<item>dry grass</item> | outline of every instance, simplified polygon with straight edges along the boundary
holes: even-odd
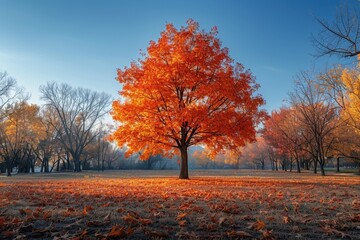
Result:
[[[237,239],[241,238],[256,239],[329,239],[345,238],[360,239],[360,180],[359,176],[337,175],[322,177],[307,173],[301,174],[227,170],[215,171],[193,171],[191,180],[178,180],[176,171],[123,171],[103,173],[94,172],[55,174],[18,175],[11,178],[0,178],[0,239],[116,239],[120,238],[141,239]]]

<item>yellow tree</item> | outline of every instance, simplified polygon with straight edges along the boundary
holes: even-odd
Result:
[[[349,119],[349,122],[354,129],[354,131],[360,134],[360,62],[356,69],[344,69],[342,76],[342,80],[346,90],[347,98],[347,99],[343,113],[345,117]]]
[[[192,157],[195,161],[196,165],[200,167],[201,168],[208,168],[209,166],[213,161],[210,157],[208,151],[209,150],[201,148],[203,149],[198,149],[193,152]]]
[[[357,135],[357,137],[353,137],[352,148],[349,155],[355,159],[360,160],[360,140],[359,142],[360,136],[360,63],[353,69],[344,69],[341,78],[346,90],[346,96],[347,96],[344,108],[343,107],[342,115],[351,130],[349,131],[350,135]]]
[[[171,24],[166,24],[166,30],[161,35],[157,42],[151,41],[144,58],[132,63],[130,67],[123,70],[118,69],[118,80],[123,86],[121,93],[123,100],[113,102],[113,119],[120,122],[120,126],[113,135],[113,139],[117,142],[119,146],[127,145],[130,153],[142,151],[144,160],[151,155],[166,153],[171,154],[173,149],[178,149],[181,157],[180,179],[188,179],[188,158],[187,151],[190,146],[200,144],[205,145],[214,152],[224,148],[233,148],[255,140],[255,127],[266,114],[258,109],[264,102],[261,96],[253,96],[258,87],[250,71],[246,71],[243,66],[229,57],[228,49],[222,47],[215,28],[209,33],[200,30],[197,22],[189,19],[187,26],[177,29]]]
[[[34,163],[32,158],[30,158],[34,147],[44,135],[43,126],[39,115],[39,109],[38,105],[28,104],[25,101],[20,103],[17,103],[7,109],[8,116],[2,124],[0,133],[2,141],[2,148],[1,155],[5,160],[9,177],[10,175],[15,162],[19,164],[19,169],[21,169],[21,164],[23,164],[26,169],[24,171],[28,172],[31,167],[34,172]],[[31,160],[31,163],[27,162]],[[24,163],[25,160],[28,161]]]
[[[337,156],[337,161],[338,169],[339,171],[339,157],[345,157],[360,160],[360,143],[359,139],[360,135],[360,67],[359,64],[353,68],[345,69],[340,66],[334,68],[320,75],[319,79],[321,88],[331,96],[337,104],[338,108],[339,120],[336,137],[333,156]]]

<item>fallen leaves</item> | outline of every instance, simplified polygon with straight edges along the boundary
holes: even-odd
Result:
[[[283,218],[283,222],[286,224],[290,224],[294,222],[289,216],[284,216]]]
[[[83,214],[86,215],[91,211],[95,209],[91,206],[89,205],[88,205],[86,206],[85,206],[83,210]]]
[[[259,230],[257,231],[264,229],[266,225],[263,221],[259,220],[255,221],[257,222],[250,223],[248,229],[250,229]]]
[[[20,216],[21,215],[30,215],[32,212],[32,210],[27,208],[25,209],[19,209]]]
[[[76,239],[117,239],[121,238],[140,239],[196,238],[205,239],[209,238],[226,239],[290,239],[296,235],[311,239],[312,234],[317,234],[318,238],[350,238],[360,234],[359,183],[336,185],[321,179],[321,184],[309,183],[309,178],[299,181],[271,179],[237,178],[212,178],[208,177],[182,181],[172,178],[159,178],[137,179],[133,178],[119,179],[106,178],[56,179],[49,181],[14,181],[0,186],[2,201],[8,203],[0,206],[0,238],[9,239],[19,236],[23,238]]]
[[[355,210],[360,210],[360,200],[358,199],[354,199],[351,203],[352,208]]]
[[[238,231],[233,230],[229,231],[226,233],[228,237],[233,238],[254,238],[254,236],[247,232],[243,231]]]
[[[116,225],[114,226],[113,226],[108,234],[107,233],[107,238],[113,238],[117,239],[118,238],[122,238],[127,237],[132,234],[132,230],[128,229],[126,229],[117,225]]]
[[[125,223],[126,224],[131,226],[135,225],[139,225],[139,224],[144,226],[147,225],[151,224],[153,222],[149,219],[140,217],[140,216],[137,212],[133,211],[129,211],[127,214],[122,216],[122,218]]]
[[[189,214],[187,213],[179,213],[176,219],[178,221],[182,220],[184,218]]]

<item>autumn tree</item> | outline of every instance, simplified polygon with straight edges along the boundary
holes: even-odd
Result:
[[[279,155],[277,149],[276,149],[272,146],[269,144],[267,145],[269,145],[267,151],[268,156],[270,164],[271,164],[271,169],[274,171],[278,171],[278,167],[279,165],[278,166]]]
[[[96,169],[99,171],[104,171],[105,167],[105,162],[109,155],[111,150],[111,144],[108,138],[111,128],[109,125],[101,123],[98,128],[93,130],[91,134],[97,135],[89,144],[88,144],[84,150],[83,155],[82,166],[83,164],[83,169],[89,169],[91,168]]]
[[[24,93],[24,90],[18,86],[16,80],[7,74],[7,72],[0,72],[0,124],[2,125],[0,131],[5,132],[4,127],[6,124],[5,122],[7,117],[10,112],[9,109],[13,107],[13,104],[22,102],[23,101],[25,102],[29,97],[29,95]],[[4,158],[0,158],[0,164],[1,172],[5,172],[7,163]],[[1,147],[0,151],[4,150],[6,139],[0,139]]]
[[[200,148],[201,149],[196,149],[193,153],[191,157],[194,159],[196,165],[201,168],[208,168],[210,164],[212,161],[207,153],[206,149]]]
[[[321,85],[323,88],[336,103],[339,109],[339,117],[341,121],[341,125],[338,130],[336,148],[339,156],[350,158],[360,161],[360,142],[359,140],[360,134],[360,69],[359,63],[352,68],[335,67],[320,75]]]
[[[100,170],[100,165],[103,172],[105,168],[105,161],[109,154],[110,154],[111,148],[110,143],[108,140],[108,136],[110,133],[111,126],[105,126],[107,127],[102,126],[97,131],[97,140],[96,138],[97,146],[97,152],[98,166],[98,170]]]
[[[39,114],[39,107],[36,105],[30,105],[25,102],[21,102],[10,106],[7,109],[7,116],[4,122],[0,126],[0,136],[2,143],[2,147],[0,154],[5,160],[8,176],[11,176],[11,171],[15,164],[16,164],[20,172],[30,172],[30,168],[34,173],[34,168],[36,159],[33,154],[33,147],[38,144],[39,140],[43,137],[43,131],[41,121]]]
[[[108,109],[111,97],[108,94],[95,92],[88,89],[78,88],[74,88],[66,84],[59,84],[52,82],[42,86],[40,88],[45,105],[53,110],[55,114],[54,114],[49,122],[55,130],[59,141],[63,147],[71,156],[74,162],[74,171],[77,172],[81,171],[81,163],[80,159],[85,148],[97,135],[92,132],[103,116],[108,113]],[[61,124],[54,124],[58,122]]]
[[[360,63],[353,69],[344,69],[341,78],[343,83],[346,90],[346,101],[344,105],[344,109],[343,114],[348,121],[350,125],[354,130],[354,131],[360,135]]]
[[[233,148],[232,150],[226,149],[224,150],[219,152],[214,156],[209,149],[200,147],[197,147],[192,150],[194,151],[189,151],[196,167],[203,168],[218,168],[216,169],[223,168],[234,168],[238,169],[239,167],[239,163],[241,155],[240,151],[243,147],[238,147],[240,148],[234,150]]]
[[[58,119],[52,117],[57,113],[53,110],[55,109],[44,107],[40,113],[41,121],[43,132],[43,136],[39,139],[39,143],[35,146],[33,150],[36,157],[41,164],[40,172],[52,172],[56,164],[60,161],[57,156],[59,151],[61,151],[61,147],[59,147],[58,134],[56,130],[53,126],[56,125],[60,125]]]
[[[305,145],[305,140],[303,136],[303,132],[304,127],[300,121],[299,114],[295,108],[289,107],[284,107],[279,110],[272,112],[270,118],[266,120],[264,124],[265,128],[263,136],[266,140],[272,147],[276,148],[279,153],[283,155],[288,155],[290,164],[290,170],[292,170],[292,163],[294,159],[297,167],[297,172],[301,172],[300,162],[303,156]]]
[[[229,57],[228,49],[222,47],[215,27],[209,32],[201,31],[197,22],[189,19],[187,26],[177,29],[171,24],[167,24],[158,41],[151,41],[144,58],[132,63],[130,67],[118,70],[118,80],[122,85],[121,95],[122,100],[114,101],[112,115],[114,120],[119,121],[120,125],[113,135],[113,139],[121,146],[126,144],[129,148],[129,153],[143,151],[142,157],[146,160],[150,155],[165,154],[174,154],[173,149],[178,149],[181,157],[181,166],[179,178],[188,180],[188,148],[193,145],[204,144],[214,152],[224,148],[233,148],[255,140],[255,125],[261,121],[265,113],[258,108],[265,102],[260,95],[254,95],[258,87],[252,74],[241,65]]]
[[[241,153],[238,160],[240,165],[247,167],[264,170],[266,165],[266,160],[268,160],[269,152],[268,150],[269,146],[263,137],[259,136],[256,137],[256,142],[255,142],[248,144],[240,149]]]
[[[241,147],[231,150],[226,150],[224,154],[225,158],[225,159],[224,163],[228,166],[230,166],[234,168],[239,169],[240,160],[241,154]]]

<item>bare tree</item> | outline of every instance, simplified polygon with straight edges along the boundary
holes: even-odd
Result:
[[[360,54],[360,33],[359,2],[350,7],[346,6],[341,7],[338,12],[334,21],[330,23],[325,20],[323,20],[316,18],[317,21],[320,25],[322,30],[316,35],[313,35],[313,41],[315,46],[318,50],[317,56],[332,55],[337,55],[341,57],[352,57],[356,56]]]
[[[297,79],[295,90],[294,92],[290,94],[292,104],[299,114],[299,119],[302,123],[303,129],[301,133],[308,145],[308,150],[315,160],[315,168],[319,163],[322,175],[325,175],[324,167],[327,155],[328,154],[335,139],[334,132],[337,126],[337,119],[336,108],[332,99],[328,97],[329,96],[317,87],[316,80],[309,74],[305,72],[302,72]]]
[[[94,145],[96,151],[97,169],[99,171],[104,171],[105,167],[105,160],[108,156],[110,152],[110,143],[107,138],[110,133],[111,126],[107,126],[103,124],[101,124],[101,126],[97,129],[95,133],[97,136],[95,140],[96,143]]]
[[[19,96],[22,91],[22,89],[17,87],[17,84],[15,79],[9,76],[8,76],[7,72],[0,72],[0,109],[3,110],[6,105]]]
[[[125,161],[124,152],[115,145],[110,145],[110,148],[109,153],[106,158],[105,161],[107,170],[108,169],[112,169],[119,168],[120,164],[121,161]]]
[[[81,156],[85,148],[96,136],[92,131],[96,126],[104,115],[108,113],[111,100],[110,95],[103,93],[93,92],[88,89],[78,88],[73,88],[66,84],[59,84],[52,82],[40,87],[43,99],[48,107],[53,108],[56,114],[52,117],[59,119],[60,125],[54,124],[53,126],[57,133],[60,142],[63,146],[65,150],[69,152],[74,162],[74,171],[77,172],[81,171],[80,165],[81,163]]]
[[[4,111],[7,106],[8,105],[17,102],[24,102],[29,99],[30,96],[27,94],[25,94],[23,88],[18,87],[16,80],[8,75],[7,72],[0,72],[0,113],[1,111],[0,118],[1,121],[7,116],[3,114],[6,112]]]

